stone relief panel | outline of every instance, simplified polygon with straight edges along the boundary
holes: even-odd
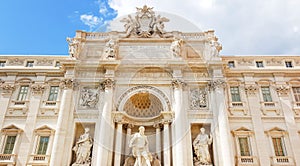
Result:
[[[99,96],[99,88],[91,87],[83,87],[80,92],[79,104],[79,108],[88,109],[96,109],[98,108]]]
[[[193,109],[199,109],[206,108],[208,104],[207,98],[208,90],[207,88],[203,87],[200,87],[196,88],[191,88],[190,91],[190,108]]]

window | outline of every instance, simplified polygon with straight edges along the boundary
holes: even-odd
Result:
[[[55,63],[55,67],[60,67],[60,65],[61,67],[60,62],[56,61]]]
[[[49,141],[49,136],[40,136],[37,150],[36,154],[41,155],[46,155],[48,145]]]
[[[27,61],[26,66],[27,67],[33,67],[34,61]]]
[[[292,62],[290,61],[285,61],[286,68],[293,68]]]
[[[231,68],[235,68],[235,64],[234,61],[229,61],[228,63],[228,67]]]
[[[50,90],[48,98],[48,101],[56,101],[58,96],[59,86],[52,86],[51,85]]]
[[[292,88],[294,96],[296,102],[300,102],[300,87],[294,87]]]
[[[20,89],[17,100],[19,101],[23,101],[27,99],[26,98],[28,91],[29,86],[28,85],[24,85],[20,87]]]
[[[0,67],[5,67],[6,63],[6,61],[0,61]]]
[[[272,102],[272,96],[271,98],[270,88],[268,87],[261,87],[261,89],[264,103],[265,102]]]
[[[230,90],[232,102],[240,102],[241,100],[239,91],[239,87],[230,87]]]
[[[284,143],[283,140],[284,140],[283,137],[273,137],[272,140],[273,145],[275,153],[275,156],[286,156],[285,151]]]
[[[4,149],[3,154],[12,154],[16,140],[16,136],[7,136]]]
[[[239,137],[238,140],[239,141],[240,153],[241,156],[251,156],[250,149],[250,145],[249,138],[247,137]]]
[[[256,67],[259,68],[263,68],[264,67],[263,62],[263,61],[256,61]]]

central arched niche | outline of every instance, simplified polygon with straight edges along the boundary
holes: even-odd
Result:
[[[135,117],[142,118],[146,118],[155,117],[159,115],[162,110],[163,112],[163,106],[159,98],[152,94],[147,91],[141,91],[141,92],[134,94],[127,100],[124,106],[123,111],[124,111],[129,115]]]
[[[169,99],[167,97],[162,91],[155,87],[144,85],[139,85],[141,86],[136,86],[129,89],[123,94],[120,97],[117,106],[119,112],[122,112],[129,117],[136,119],[134,120],[152,119],[156,119],[157,117],[161,117],[162,113],[163,112],[167,112],[171,111]]]

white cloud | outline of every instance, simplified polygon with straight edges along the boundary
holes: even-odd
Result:
[[[86,25],[89,26],[90,29],[94,28],[100,24],[102,23],[102,19],[96,16],[87,14],[84,14],[80,16],[80,20]]]
[[[300,41],[300,36],[298,28],[300,25],[300,11],[298,8],[300,5],[300,0],[270,0],[266,1],[256,0],[237,0],[233,1],[227,0],[184,0],[184,4],[182,0],[163,1],[161,0],[109,0],[109,6],[118,11],[118,16],[123,16],[136,11],[135,7],[140,7],[146,4],[146,5],[154,7],[154,11],[160,11],[178,15],[185,18],[203,30],[214,29],[223,46],[222,54],[228,55],[231,54],[300,54],[300,49],[299,45]]]

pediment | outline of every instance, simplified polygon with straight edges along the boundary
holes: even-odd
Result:
[[[14,131],[18,131],[21,132],[19,131],[23,132],[23,130],[15,125],[13,124],[10,125],[5,127],[1,129],[1,132]]]
[[[36,129],[35,128],[35,132],[54,132],[55,130],[48,126],[46,125],[44,125],[40,127]]]

